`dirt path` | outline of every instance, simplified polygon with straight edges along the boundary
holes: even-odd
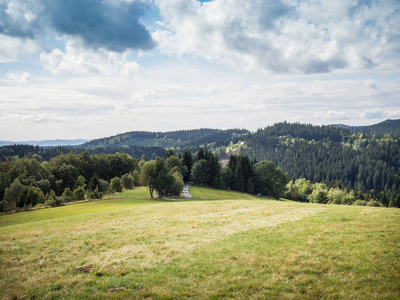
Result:
[[[194,197],[189,193],[189,185],[187,184],[185,184],[183,190],[183,192],[185,199],[190,199]]]

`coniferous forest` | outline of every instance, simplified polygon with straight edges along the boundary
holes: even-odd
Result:
[[[29,208],[38,205],[53,205],[89,198],[99,198],[103,195],[139,185],[148,185],[151,196],[178,196],[185,182],[255,194],[267,195],[275,198],[284,197],[294,200],[321,203],[352,204],[400,207],[400,135],[376,133],[372,134],[355,132],[339,126],[316,126],[305,124],[283,122],[252,132],[241,130],[190,130],[166,133],[131,133],[103,139],[77,147],[43,147],[24,145],[5,146],[0,148],[0,211]]]
[[[243,149],[242,153],[260,160],[266,159],[270,160],[280,167],[294,179],[299,178],[305,178],[315,183],[324,183],[331,186],[364,192],[378,199],[386,205],[400,193],[400,139],[398,135],[388,134],[367,134],[350,132],[349,130],[325,126],[316,126],[300,124],[280,123],[255,132],[246,141],[247,146]]]

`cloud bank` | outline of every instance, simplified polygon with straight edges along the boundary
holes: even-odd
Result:
[[[129,49],[152,49],[155,45],[150,34],[139,19],[150,6],[152,2],[136,0],[127,1],[119,0],[115,1],[81,0],[56,1],[52,0],[0,0],[0,34],[12,40],[23,41],[29,40],[33,41],[47,38],[50,33],[54,35],[71,37],[82,41],[86,47],[97,50],[101,48],[110,51],[123,52]],[[15,41],[5,41],[11,47]]]
[[[67,1],[50,1],[47,3],[49,16],[52,26],[58,33],[78,37],[82,39],[86,45],[94,49],[103,48],[113,51],[122,52],[128,49],[150,49],[155,46],[149,33],[139,21],[139,17],[145,12],[147,6],[142,2],[133,1],[129,2],[122,1],[74,0]]]
[[[40,58],[44,64],[45,68],[54,74],[61,74],[66,73],[78,75],[84,75],[123,76],[128,78],[132,78],[142,69],[136,62],[132,62],[127,59],[129,52],[120,53],[108,51],[101,49],[95,51],[91,49],[86,49],[80,42],[72,40],[66,41],[65,51],[61,51],[60,49],[55,49],[48,53],[41,53]]]
[[[244,2],[240,0],[217,0],[202,3],[198,1],[176,0],[158,0],[157,4],[164,21],[153,31],[153,38],[159,43],[161,52],[171,55],[181,55],[188,54],[202,57],[219,63],[243,67],[248,70],[261,69],[276,73],[288,72],[303,73],[322,73],[340,69],[368,69],[375,68],[395,70],[399,68],[400,38],[400,2],[396,0],[353,1],[343,0],[332,1],[294,0],[257,0]]]

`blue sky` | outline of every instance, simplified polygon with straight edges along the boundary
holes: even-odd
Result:
[[[201,128],[243,128],[254,130],[282,121],[322,124],[343,123],[351,125],[368,125],[390,118],[400,118],[400,0],[371,1],[261,0],[248,1],[230,0],[198,1],[192,0],[74,0],[64,1],[42,0],[0,0],[0,139],[13,141],[51,139],[98,138],[134,130],[161,131]]]

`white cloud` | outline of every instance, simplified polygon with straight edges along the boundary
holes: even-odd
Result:
[[[400,7],[400,2],[392,0],[367,3],[344,0],[332,1],[257,0],[244,2],[240,0],[216,0],[201,4],[197,1],[177,0],[157,0],[164,23],[158,22],[154,28],[153,37],[159,44],[160,51],[170,55],[190,54],[233,66],[241,66],[246,69],[262,69],[274,72],[287,72],[312,73],[329,72],[336,69],[358,69],[379,68],[397,70],[400,66],[398,54],[400,50],[400,22],[396,12]]]
[[[379,88],[374,80],[370,79],[368,79],[364,81],[364,85],[369,88],[374,89],[379,89]]]
[[[59,49],[55,49],[49,53],[41,53],[40,58],[45,65],[45,68],[55,74],[63,73],[67,73],[79,75],[99,75],[110,76],[121,75],[132,79],[142,68],[135,62],[128,61],[129,52],[125,52],[121,54],[101,49],[96,51],[84,48],[78,40],[69,40],[66,44],[65,53]]]
[[[4,63],[14,61],[21,57],[31,55],[40,51],[43,47],[39,42],[31,39],[12,37],[7,36],[0,33],[0,63]]]
[[[17,113],[13,114],[5,114],[0,116],[0,119],[3,120],[11,122],[19,122],[40,123],[47,123],[51,122],[60,123],[72,123],[72,120],[66,117],[67,116],[49,114],[45,113],[39,114],[31,114],[33,113],[26,114],[22,114]]]
[[[362,112],[360,116],[362,120],[363,119],[372,119],[385,118],[387,114],[385,112],[383,109],[376,107],[372,109],[367,109]]]
[[[155,92],[151,90],[143,89],[138,92],[133,94],[131,97],[131,99],[133,103],[142,103],[151,101],[159,97],[159,95]]]
[[[328,120],[348,120],[349,118],[349,116],[345,113],[347,112],[341,111],[327,111],[329,112],[325,115]]]
[[[28,82],[31,78],[31,75],[27,72],[18,73],[8,72],[5,76],[9,79],[18,84],[24,84]]]
[[[396,109],[398,110],[393,110],[389,111],[388,116],[389,118],[396,119],[400,119],[400,109]]]
[[[128,115],[132,113],[132,111],[129,107],[125,106],[115,106],[114,108],[115,112],[119,115]]]

